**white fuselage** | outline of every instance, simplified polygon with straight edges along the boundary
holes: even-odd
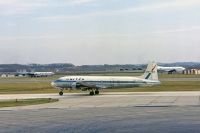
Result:
[[[51,76],[55,74],[52,72],[34,72],[33,74],[37,76]]]
[[[156,68],[160,71],[171,72],[169,71],[181,72],[185,70],[185,68],[183,67],[167,67],[159,66]]]

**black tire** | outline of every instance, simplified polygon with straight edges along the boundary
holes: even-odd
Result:
[[[62,96],[63,94],[62,90],[61,92],[60,90],[59,95]]]
[[[94,91],[91,91],[90,94],[91,96],[94,95]]]
[[[95,92],[95,95],[98,95],[99,93],[99,91],[97,89]]]

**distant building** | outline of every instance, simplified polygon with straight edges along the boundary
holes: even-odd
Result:
[[[17,73],[26,73],[28,71],[25,69],[19,69],[18,68]]]
[[[195,75],[199,75],[200,74],[200,70],[198,69],[187,69],[189,70],[185,70],[184,69],[183,74]]]
[[[15,77],[15,75],[11,74],[2,74],[1,77],[4,78],[8,77],[9,78]]]
[[[8,76],[6,74],[2,74],[1,77],[4,78]]]

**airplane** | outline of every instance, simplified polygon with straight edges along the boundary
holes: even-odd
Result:
[[[14,75],[19,76],[21,75],[22,76],[37,77],[46,77],[54,75],[56,73],[50,72],[19,72]]]
[[[185,69],[184,67],[167,67],[159,66],[157,67],[158,71],[163,72],[168,72],[168,74],[172,74],[174,72],[182,73]]]
[[[56,73],[50,72],[31,72],[27,73],[28,76],[33,77],[45,77],[52,76]]]
[[[56,88],[60,90],[59,95],[61,95],[62,97],[64,89],[79,89],[83,91],[90,91],[89,95],[98,95],[100,89],[113,88],[125,88],[134,87],[149,86],[158,85],[162,83],[158,80],[157,68],[157,64],[154,62],[150,62],[148,65],[146,70],[144,74],[140,76],[136,77],[130,77],[110,76],[68,76],[62,77],[57,80],[56,80],[51,83],[52,87]]]

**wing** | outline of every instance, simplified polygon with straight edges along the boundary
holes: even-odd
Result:
[[[84,87],[91,88],[99,88],[97,89],[103,88],[107,88],[105,86],[93,84],[86,82],[77,82],[76,85],[76,87],[80,88]]]

